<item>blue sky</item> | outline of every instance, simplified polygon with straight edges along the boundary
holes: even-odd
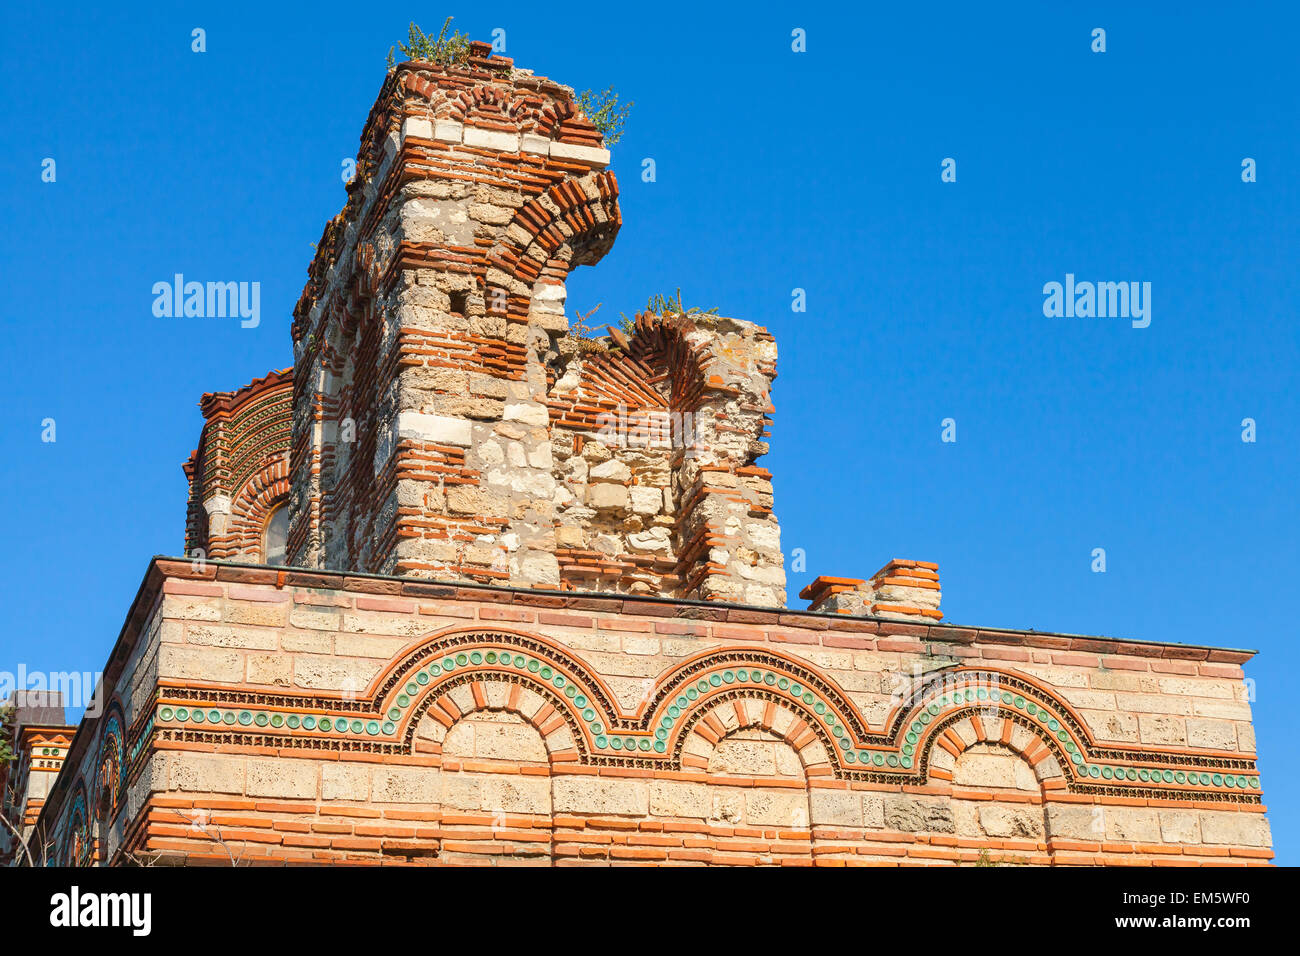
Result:
[[[821,12],[811,4],[748,4],[742,16],[691,6],[614,4],[573,16],[538,3],[424,7],[320,2],[312,5],[186,4],[173,11],[9,3],[0,18],[0,232],[6,365],[0,384],[0,520],[8,625],[0,635],[0,669],[99,670],[151,555],[182,550],[186,485],[180,466],[198,438],[200,394],[234,387],[292,360],[288,323],[316,240],[345,198],[340,175],[383,78],[385,55],[412,17],[434,29],[447,14],[479,40],[501,27],[516,63],[581,89],[613,86],[635,103],[625,138],[613,149],[626,225],[605,261],[571,276],[569,305],[611,320],[680,285],[686,302],[769,325],[781,349],[771,467],[785,551],[805,550],[808,573],[791,575],[792,596],[815,574],[866,577],[894,556],[939,562],[949,621],[1251,648],[1263,785],[1280,862],[1297,862],[1300,760],[1286,675],[1300,669],[1295,622],[1300,340],[1295,313],[1300,212],[1294,8],[1183,3],[1165,14],[1121,4],[896,5]],[[260,281],[262,323],[153,317],[151,287],[178,272],[202,279]],[[1141,330],[1120,319],[1044,318],[1042,286],[1070,272],[1082,279],[1152,283],[1152,325]],[[1241,182],[1242,158],[1258,161],[1258,183]],[[939,181],[944,157],[957,159],[957,183]],[[206,29],[207,53],[190,52],[192,28]],[[1090,52],[1093,28],[1107,29],[1107,52]],[[942,419],[957,421],[957,443],[940,442]],[[807,31],[807,53],[791,52],[792,29]],[[806,289],[807,312],[790,311],[792,289]],[[44,158],[56,159],[57,182],[40,181]],[[40,441],[44,418],[56,419],[57,442]],[[1240,440],[1245,417],[1257,421],[1257,442]],[[643,158],[655,159],[657,181],[641,182]],[[1097,547],[1106,549],[1107,572],[1090,571]]]

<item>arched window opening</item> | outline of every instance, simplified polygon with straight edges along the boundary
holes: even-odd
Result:
[[[273,510],[264,527],[262,546],[262,563],[269,565],[283,565],[286,560],[286,551],[289,526],[289,516],[287,507],[280,505]]]

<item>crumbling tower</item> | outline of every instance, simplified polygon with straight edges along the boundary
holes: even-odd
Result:
[[[600,134],[578,110],[571,89],[519,69],[476,42],[466,63],[450,66],[407,62],[390,71],[364,128],[347,206],[326,228],[294,316],[295,379],[288,564],[563,589],[610,590],[783,606],[784,576],[769,473],[753,464],[764,451],[776,354],[771,335],[751,323],[697,314],[640,315],[628,336],[614,329],[604,341],[571,335],[565,313],[565,282],[572,268],[601,260],[621,226],[617,184]]]

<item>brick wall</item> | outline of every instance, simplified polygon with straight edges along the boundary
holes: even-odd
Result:
[[[617,186],[600,135],[575,104],[572,89],[521,69],[476,43],[468,63],[456,68],[406,62],[390,73],[364,127],[347,207],[325,228],[293,325],[295,356],[290,563],[301,566],[572,590],[601,590],[783,606],[785,579],[768,473],[754,464],[765,451],[777,350],[770,334],[752,323],[705,314],[638,315],[629,335],[615,328],[599,342],[571,332],[565,310],[567,277],[574,268],[600,261],[622,225]]]
[[[102,861],[135,856],[251,862],[459,863],[687,862],[706,863],[1255,863],[1272,857],[1255,760],[1242,652],[610,596],[577,596],[338,575],[159,562],[147,578],[111,695],[126,728],[123,809],[95,831]],[[98,774],[96,728],[83,725],[70,757],[86,781]],[[65,826],[75,783],[60,779],[45,824]]]

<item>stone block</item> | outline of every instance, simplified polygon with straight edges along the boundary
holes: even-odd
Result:
[[[246,790],[247,796],[308,799],[316,799],[318,795],[318,783],[322,762],[314,760],[278,757],[274,758],[253,758],[248,761],[246,771],[247,777]]]
[[[554,811],[559,812],[637,816],[645,816],[649,810],[649,786],[645,781],[615,778],[602,778],[583,776],[566,776],[553,779]]]

